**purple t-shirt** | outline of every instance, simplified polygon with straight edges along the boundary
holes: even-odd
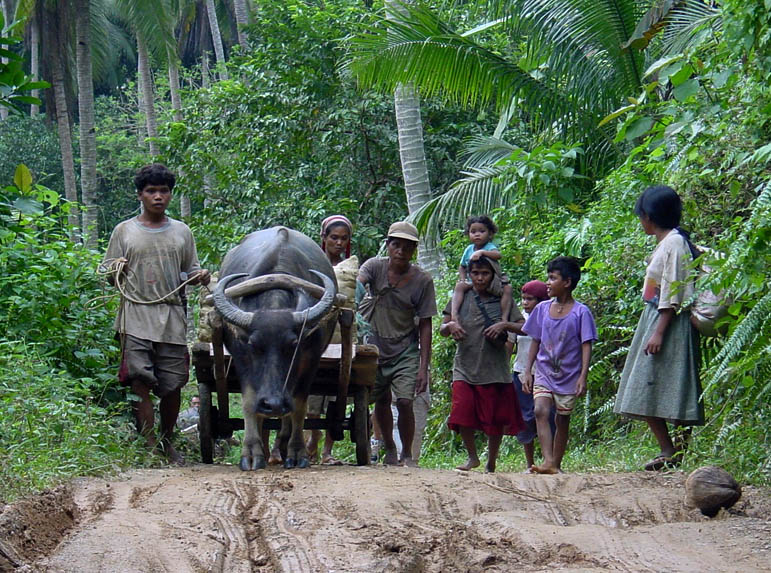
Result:
[[[545,387],[557,394],[576,394],[576,385],[582,369],[582,343],[597,340],[597,332],[593,317],[588,307],[576,301],[568,314],[564,317],[555,319],[550,316],[549,311],[552,300],[540,302],[532,311],[522,331],[536,341],[541,341],[536,360],[534,384]]]

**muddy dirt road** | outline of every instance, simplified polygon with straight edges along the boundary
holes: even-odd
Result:
[[[306,470],[271,469],[247,474],[231,466],[197,466],[182,468],[134,471],[112,480],[84,479],[44,496],[5,508],[0,517],[0,570],[16,567],[27,571],[107,572],[396,571],[420,572],[573,570],[578,571],[769,571],[771,560],[771,501],[768,492],[747,488],[736,508],[710,520],[683,506],[684,474],[603,474],[540,476],[379,467],[316,467]]]

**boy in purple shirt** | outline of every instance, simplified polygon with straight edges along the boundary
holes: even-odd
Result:
[[[576,259],[569,257],[557,257],[548,264],[547,294],[553,299],[539,303],[530,315],[523,329],[524,333],[532,338],[528,359],[528,365],[524,372],[523,391],[533,394],[537,431],[544,459],[543,465],[530,467],[535,473],[552,474],[561,473],[561,462],[567,446],[570,417],[577,398],[585,393],[593,340],[597,340],[597,333],[593,317],[589,308],[573,299],[572,294],[580,279],[580,267]],[[552,405],[556,406],[556,432],[553,436],[549,421]],[[535,380],[533,380],[532,366],[535,362]]]

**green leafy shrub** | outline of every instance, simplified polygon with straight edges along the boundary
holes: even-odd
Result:
[[[108,474],[130,467],[147,458],[126,415],[125,402],[100,405],[92,398],[92,388],[87,379],[75,377],[65,368],[57,368],[42,345],[2,340],[0,344],[0,366],[4,374],[0,382],[0,449],[5,453],[0,458],[0,500],[7,502],[17,497],[52,486],[75,476]]]

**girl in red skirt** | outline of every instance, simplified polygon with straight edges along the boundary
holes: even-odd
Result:
[[[495,276],[500,277],[500,268],[497,262],[482,256],[478,260],[470,261],[468,269],[473,288],[466,292],[460,307],[459,319],[463,326],[451,319],[450,302],[444,310],[440,334],[451,337],[459,343],[454,360],[451,413],[448,423],[450,429],[460,433],[468,453],[468,460],[456,469],[467,471],[480,465],[475,443],[475,431],[480,430],[488,436],[488,458],[485,468],[486,472],[494,472],[502,435],[515,435],[525,427],[515,392],[510,382],[509,365],[505,345],[508,332],[519,331],[525,321],[514,304],[507,320],[502,320],[501,300],[487,291]]]

